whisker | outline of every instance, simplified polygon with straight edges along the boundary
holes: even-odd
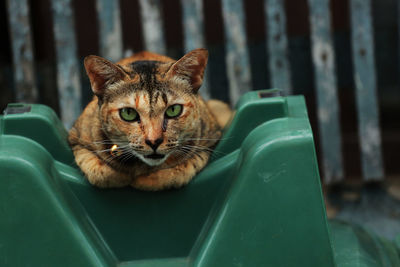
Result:
[[[100,150],[92,150],[92,152],[100,153],[107,152],[111,152],[113,150],[112,147],[111,148]],[[126,145],[122,146],[119,146],[118,149],[124,149],[128,147],[130,145]]]
[[[201,146],[185,145],[186,149],[189,149],[194,151],[195,152],[201,152],[203,151],[212,154],[211,156],[213,157],[220,156],[224,156],[227,154],[225,153],[214,149],[208,148],[210,147]]]
[[[197,141],[197,140],[201,141],[205,140],[203,141],[214,141],[227,140],[233,138],[233,136],[229,137],[221,138],[183,138],[179,140],[184,141]]]
[[[127,153],[126,151],[123,155],[122,153],[121,163],[124,163],[131,158],[132,158],[133,154],[127,151]]]

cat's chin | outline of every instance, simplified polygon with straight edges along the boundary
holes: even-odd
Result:
[[[156,166],[160,165],[165,162],[169,155],[169,153],[165,154],[153,153],[154,154],[144,155],[139,153],[133,150],[132,153],[132,154],[146,164],[150,166]]]
[[[160,154],[144,156],[139,154],[140,155],[137,155],[140,160],[141,160],[146,164],[150,166],[157,166],[162,164],[163,163],[164,163],[168,156],[166,155],[160,155]]]

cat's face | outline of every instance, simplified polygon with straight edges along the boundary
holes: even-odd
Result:
[[[145,90],[139,90],[123,96],[118,96],[110,101],[105,101],[100,108],[103,127],[108,137],[123,150],[131,152],[132,154],[151,166],[158,165],[164,162],[171,153],[185,153],[180,150],[182,145],[187,143],[191,137],[195,135],[196,131],[199,127],[198,100],[194,95],[175,92],[173,83],[164,84],[165,88],[152,93]],[[125,85],[129,87],[129,83]]]
[[[98,57],[90,57],[85,60],[85,65],[92,85],[92,89],[99,99],[100,118],[104,132],[111,141],[118,145],[126,158],[135,156],[150,166],[162,164],[172,154],[178,157],[185,156],[185,151],[200,129],[198,90],[201,84],[205,66],[207,61],[207,50],[194,50],[176,62],[137,61],[128,65],[118,66]]]

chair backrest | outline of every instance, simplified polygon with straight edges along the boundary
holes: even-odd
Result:
[[[319,136],[324,177],[328,183],[342,180],[345,176],[343,164],[341,126],[339,121],[340,115],[334,42],[332,36],[330,0],[306,0],[309,12],[310,34]],[[377,98],[377,83],[374,56],[374,46],[370,0],[349,0],[352,56],[359,135],[361,150],[362,173],[365,180],[380,180],[384,178]],[[76,28],[71,0],[48,0],[51,6],[57,67],[57,86],[61,117],[66,127],[70,127],[82,109],[80,66],[77,55]],[[252,74],[246,30],[245,2],[236,0],[223,0],[220,2],[224,27],[226,70],[231,104],[235,104],[241,94],[253,89],[262,89],[252,87]],[[22,102],[39,102],[40,96],[35,79],[35,68],[32,44],[32,33],[28,0],[7,0],[7,8],[14,69],[15,100]],[[262,4],[265,20],[263,26],[266,30],[266,42],[268,61],[270,87],[283,89],[284,94],[293,94],[292,73],[300,70],[293,70],[289,58],[290,53],[286,22],[285,2],[281,0],[264,0]],[[100,55],[115,61],[123,56],[123,36],[121,27],[120,2],[116,0],[95,0],[98,22]],[[166,53],[166,41],[162,12],[164,2],[157,0],[138,0],[144,47],[148,50],[160,53]],[[205,29],[204,0],[181,0],[182,27],[185,51],[200,47],[207,47]],[[207,100],[217,88],[211,88],[207,78],[201,93]]]

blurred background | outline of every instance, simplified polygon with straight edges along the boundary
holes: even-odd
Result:
[[[278,87],[283,89],[283,94],[303,94],[306,100],[319,158],[321,175],[329,193],[328,214],[368,224],[390,238],[394,232],[400,232],[400,204],[400,90],[399,86],[400,72],[400,8],[397,0],[299,0],[295,1],[269,0],[236,1],[232,0],[122,0],[118,1],[94,0],[0,0],[0,101],[1,111],[11,102],[34,102],[48,105],[58,113],[68,128],[93,95],[82,64],[84,57],[91,54],[103,56],[114,61],[138,51],[149,50],[177,58],[195,47],[206,47],[209,51],[209,62],[206,83],[202,90],[205,98],[215,98],[228,102],[233,106],[240,95],[246,91]]]

